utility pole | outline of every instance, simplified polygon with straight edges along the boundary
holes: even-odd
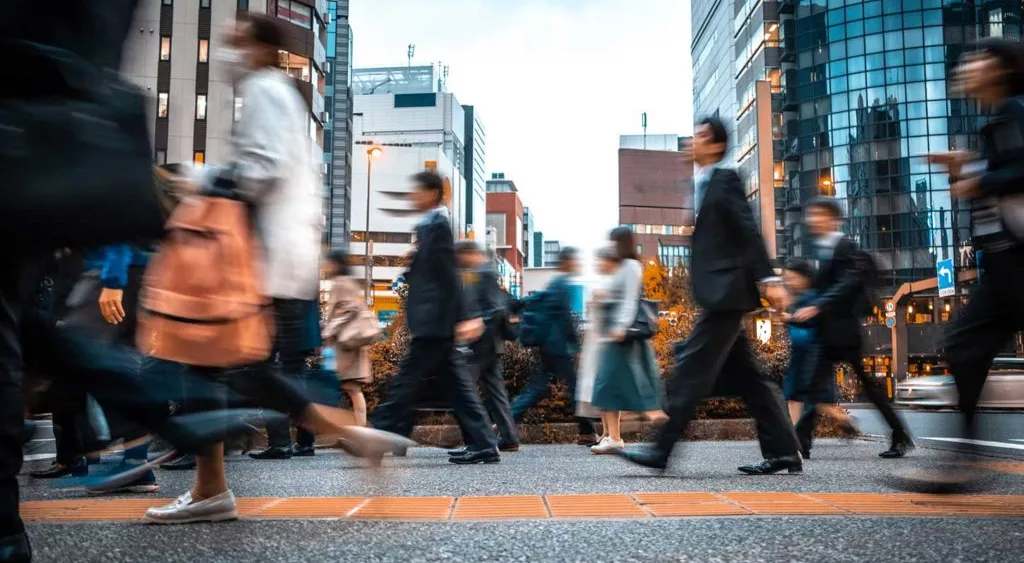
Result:
[[[408,62],[408,66],[411,67],[411,62],[415,54],[416,45],[414,44],[409,44],[408,47],[407,52]]]
[[[643,142],[643,150],[647,150],[647,144],[646,140],[647,132],[647,112],[643,112],[642,115]]]

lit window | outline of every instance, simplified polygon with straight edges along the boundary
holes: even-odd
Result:
[[[203,8],[210,8],[210,4],[211,4],[210,0],[200,0],[200,7]]]
[[[207,95],[203,94],[196,95],[196,116],[195,116],[197,120],[205,120],[207,115]]]
[[[205,151],[195,151],[193,158],[193,165],[200,167],[205,164]]]
[[[198,43],[198,62],[203,63],[207,63],[209,59],[209,39],[200,39]]]
[[[169,93],[158,93],[158,118],[167,118],[169,109]]]
[[[160,61],[169,61],[171,54],[171,37],[161,37],[160,42]]]
[[[234,97],[234,109],[233,118],[237,123],[241,118],[243,106],[243,99],[240,97]]]
[[[277,7],[277,17],[308,29],[312,29],[312,8],[308,5],[292,0],[278,0]]]

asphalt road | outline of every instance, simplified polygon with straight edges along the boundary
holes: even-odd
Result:
[[[905,420],[919,445],[934,448],[956,451],[963,451],[968,447],[976,447],[985,454],[1024,460],[1024,412],[989,411],[978,414],[978,435],[973,443],[966,443],[959,427],[961,419],[959,413],[954,411],[922,411],[907,409],[900,409],[898,414]],[[859,406],[851,410],[863,432],[886,437],[890,431],[879,414],[871,408]]]

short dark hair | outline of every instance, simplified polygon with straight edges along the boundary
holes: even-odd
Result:
[[[804,210],[805,212],[812,209],[817,209],[825,212],[837,219],[841,219],[843,215],[842,209],[838,201],[834,198],[826,196],[818,196],[807,202],[804,206]]]
[[[638,260],[635,241],[632,230],[629,227],[621,226],[613,229],[609,234],[609,238],[614,244],[614,251],[617,261],[620,261],[629,259]]]
[[[434,171],[426,170],[412,176],[412,181],[417,189],[432,191],[436,193],[437,204],[439,204],[443,201],[444,195],[444,182],[442,177]]]
[[[343,249],[336,249],[329,253],[326,258],[329,264],[333,265],[336,270],[337,275],[349,276],[351,270],[349,262],[349,252]]]
[[[724,148],[722,154],[724,155],[728,150],[729,137],[727,129],[723,121],[716,116],[706,116],[699,120],[698,126],[707,126],[711,133],[711,139],[713,143],[719,144],[723,144]]]
[[[578,253],[577,249],[573,247],[565,247],[560,250],[558,256],[558,262],[559,266],[564,266],[568,262],[577,259]]]
[[[238,21],[249,24],[251,30],[250,35],[255,42],[261,45],[278,50],[283,49],[283,33],[279,19],[262,14],[247,12],[243,12],[238,15]]]
[[[1004,82],[1010,96],[1014,97],[1024,95],[1024,48],[1019,41],[1013,41],[997,37],[989,37],[977,41],[974,45],[977,52],[985,53],[997,60],[999,64],[1008,74]]]
[[[809,279],[813,278],[814,274],[814,271],[809,261],[797,258],[792,258],[787,261],[784,266],[784,269],[795,273]]]

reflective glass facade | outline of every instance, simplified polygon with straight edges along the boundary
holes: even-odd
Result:
[[[951,95],[947,78],[968,43],[987,36],[1020,37],[1021,1],[903,0],[797,0],[792,20],[785,21],[783,52],[791,54],[794,65],[783,70],[785,91],[786,185],[777,191],[776,200],[793,208],[819,194],[833,195],[843,201],[849,233],[875,255],[885,283],[891,287],[935,275],[935,260],[953,257],[961,267],[972,265],[968,208],[950,198],[948,177],[942,170],[928,165],[922,157],[928,153],[977,147],[977,131],[986,120],[975,103]],[[795,214],[790,214],[784,238],[788,255],[805,255],[810,251]]]

